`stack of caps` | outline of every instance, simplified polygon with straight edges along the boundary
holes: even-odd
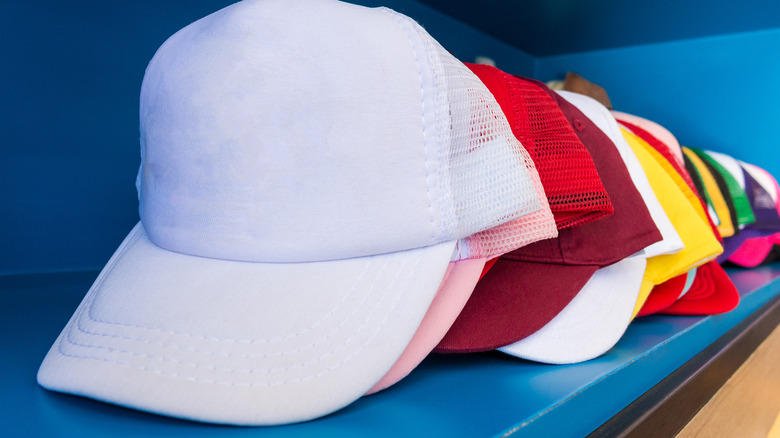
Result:
[[[764,171],[721,154],[681,147],[670,133],[653,122],[609,110],[595,99],[481,65],[463,65],[412,20],[386,8],[367,8],[329,0],[245,0],[198,20],[170,37],[150,61],[140,92],[141,164],[137,179],[141,219],[106,265],[42,363],[37,380],[44,387],[161,414],[201,421],[243,425],[269,425],[303,421],[323,416],[401,380],[431,352],[462,353],[498,349],[512,356],[550,363],[573,363],[597,357],[615,345],[634,317],[651,313],[710,314],[732,310],[740,298],[716,257],[751,266],[759,247],[764,260],[779,236],[778,183]]]

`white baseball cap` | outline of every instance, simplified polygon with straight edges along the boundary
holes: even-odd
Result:
[[[500,108],[481,82],[412,20],[390,10],[322,0],[247,0],[227,7],[185,27],[162,44],[146,70],[140,98],[141,162],[138,178],[141,220],[113,255],[42,363],[37,380],[46,388],[152,412],[200,421],[245,425],[277,424],[307,420],[336,411],[362,396],[390,369],[415,333],[463,239],[543,208],[536,190],[540,182],[529,156],[515,138]]]
[[[632,319],[634,309],[644,281],[648,257],[678,252],[683,248],[682,241],[655,195],[644,171],[636,156],[624,139],[616,120],[603,105],[591,97],[567,91],[556,91],[566,100],[577,107],[588,120],[606,135],[619,154],[637,191],[640,195],[663,239],[646,247],[637,253],[613,264],[598,269],[570,302],[548,323],[532,334],[512,344],[499,348],[502,352],[517,357],[546,363],[565,364],[586,361],[602,355],[615,345],[624,333]]]

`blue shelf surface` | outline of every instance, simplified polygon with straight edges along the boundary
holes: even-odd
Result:
[[[148,414],[79,397],[50,392],[37,386],[35,377],[39,364],[98,273],[80,272],[6,276],[0,277],[0,373],[3,389],[0,393],[0,436],[99,436],[192,437],[215,436],[288,437],[369,436],[381,437],[416,436],[554,436],[558,437],[586,435],[618,412],[780,292],[780,262],[772,265],[749,270],[732,269],[728,271],[743,296],[739,308],[727,314],[709,317],[652,316],[637,319],[616,346],[603,357],[577,365],[559,366],[538,364],[493,353],[461,355],[430,355],[411,375],[390,389],[361,399],[344,409],[321,419],[295,425],[251,428],[207,425]]]

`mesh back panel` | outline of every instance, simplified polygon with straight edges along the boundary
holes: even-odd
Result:
[[[451,191],[458,228],[466,235],[482,230],[475,226],[483,222],[483,215],[507,210],[504,205],[510,205],[510,216],[494,216],[493,227],[516,217],[517,207],[522,215],[547,207],[546,199],[539,196],[536,184],[541,185],[535,166],[527,152],[512,135],[511,129],[500,108],[493,97],[476,76],[432,39],[428,36],[428,50],[435,76],[437,130],[440,136],[450,138],[450,148],[440,148],[440,153],[450,155],[442,158],[441,162],[448,162],[450,181],[441,180],[442,192]],[[507,180],[505,176],[513,176],[503,168],[491,166],[511,166],[508,162],[501,163],[500,157],[506,144],[515,146],[510,150],[514,155],[505,158],[520,160],[529,171],[530,178]],[[483,151],[478,155],[473,152],[478,149]],[[474,159],[483,156],[483,161]]]
[[[437,151],[436,163],[446,163],[448,169],[440,169],[438,184],[442,229],[452,237],[469,236],[461,245],[462,253],[458,258],[485,258],[499,255],[528,243],[554,236],[557,232],[535,165],[528,153],[514,136],[501,108],[481,81],[459,61],[452,56],[416,23],[406,17],[395,14],[401,26],[414,32],[412,43],[419,41],[433,73],[433,94],[434,134],[427,139],[436,142],[433,146]],[[519,161],[526,171],[523,175],[512,170]]]
[[[527,148],[537,166],[548,199],[559,229],[579,225],[596,220],[613,213],[613,209],[606,191],[603,186],[591,157],[572,129],[559,107],[546,91],[537,84],[506,74],[506,84],[512,100],[514,121],[512,127],[516,136]]]

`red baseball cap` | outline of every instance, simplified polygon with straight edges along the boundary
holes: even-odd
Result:
[[[501,256],[478,283],[463,311],[434,351],[447,353],[487,351],[514,343],[537,331],[557,315],[585,285],[597,270],[622,260],[662,239],[615,146],[606,134],[573,105],[552,91],[546,92],[554,99],[579,138],[590,154],[614,208],[613,214],[599,220],[560,230],[558,238],[537,242]]]
[[[658,312],[663,314],[686,315],[708,315],[724,313],[733,310],[739,303],[740,297],[737,288],[717,261],[713,260],[698,268],[693,284],[688,292],[668,307]]]
[[[523,80],[494,67],[486,65],[464,63],[467,67],[479,77],[496,99],[510,123],[514,134],[529,153],[535,165],[559,230],[593,221],[613,213],[613,208],[589,152],[579,139],[560,108],[547,90],[546,85],[533,81]]]

